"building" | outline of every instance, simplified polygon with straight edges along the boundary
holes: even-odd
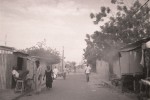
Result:
[[[126,74],[130,74],[134,75],[138,73],[145,73],[145,72],[143,72],[145,68],[146,67],[143,67],[147,65],[144,65],[144,63],[142,59],[144,58],[143,55],[143,47],[148,48],[150,48],[150,38],[144,38],[146,39],[142,39],[133,43],[131,43],[125,46],[120,49],[117,55],[118,57],[118,59],[113,61],[113,65],[112,67],[114,76],[117,78],[121,78],[122,76],[122,75]],[[107,80],[109,80],[112,75],[110,75],[109,63],[105,61],[101,60],[97,60],[96,63],[96,68],[98,75],[99,73],[100,78]],[[147,67],[148,71],[146,73],[149,75],[150,74],[149,70],[150,72],[150,68]],[[147,48],[146,50],[148,50]],[[147,53],[146,55],[148,55]],[[148,72],[149,72],[149,73],[147,73]]]
[[[12,47],[0,46],[0,89],[7,89],[12,88],[14,83],[13,84],[12,71],[12,67],[15,66],[16,66],[18,71],[26,70],[27,68],[27,60],[28,54],[27,54],[20,52],[17,51],[13,48]]]
[[[120,49],[120,55],[118,60],[113,63],[113,70],[115,75],[116,73],[117,77],[121,77],[122,74],[131,74],[135,75],[137,73],[143,73],[143,70],[144,66],[142,60],[143,60],[142,56],[143,58],[143,46],[148,43],[149,40],[150,42],[150,38],[145,38],[147,39],[142,39],[136,42],[129,44],[124,47]]]

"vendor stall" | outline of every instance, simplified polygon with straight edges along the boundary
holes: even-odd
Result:
[[[141,79],[140,84],[140,100],[143,100],[143,98],[149,98],[150,100],[150,80],[146,79]]]
[[[140,85],[139,81],[142,79],[145,79],[150,76],[150,67],[149,69],[150,63],[150,37],[147,38],[143,39],[142,39],[133,43],[131,43],[127,45],[120,49],[119,63],[121,80],[122,86],[122,92],[126,92],[130,91],[133,92],[140,93]],[[116,68],[118,68],[117,66]]]
[[[142,45],[142,51],[143,55],[142,53],[143,60],[142,58],[143,61],[140,63],[144,65],[143,66],[144,77],[145,78],[141,79],[140,84],[140,99],[143,100],[143,98],[145,98],[150,99],[150,41],[146,42],[146,43]]]

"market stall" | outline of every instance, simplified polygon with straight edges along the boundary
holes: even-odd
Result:
[[[143,98],[147,98],[148,99],[149,98],[150,100],[150,41],[146,42],[146,43],[142,45],[142,51],[143,55],[142,53],[143,60],[142,58],[141,64],[143,64],[143,67],[144,77],[145,78],[141,79],[140,84],[140,99],[143,100]]]
[[[131,43],[121,48],[119,54],[120,52],[119,61],[119,65],[121,80],[122,88],[122,92],[133,92],[140,93],[140,83],[141,79],[146,79],[150,74],[149,70],[150,62],[150,41],[150,37],[144,39],[142,39],[133,43]]]

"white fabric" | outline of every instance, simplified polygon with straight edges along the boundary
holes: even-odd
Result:
[[[36,92],[40,92],[42,87],[42,67],[40,65],[37,69],[36,74]]]
[[[53,72],[56,76],[58,73],[58,69],[56,68],[54,68]]]
[[[91,69],[92,68],[88,66],[88,67],[85,68],[85,73],[90,73]]]
[[[12,73],[16,78],[19,78],[19,73],[15,70],[13,70]]]
[[[37,69],[37,78],[42,75],[42,67],[40,65]],[[40,78],[41,80],[41,77]]]
[[[56,74],[54,74],[53,77],[56,78]]]
[[[150,48],[150,41],[146,42],[146,47],[149,48]]]

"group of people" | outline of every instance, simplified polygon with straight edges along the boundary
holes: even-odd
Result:
[[[52,71],[52,65],[47,65],[47,67],[43,76],[42,66],[40,65],[40,61],[38,60],[36,61],[35,62],[36,68],[35,68],[36,70],[34,74],[33,78],[35,82],[36,89],[36,93],[39,94],[42,88],[42,84],[43,80],[45,80],[46,86],[48,89],[52,88],[52,86],[53,80],[57,78],[58,73],[58,69],[55,67]],[[29,74],[29,70],[18,71],[17,68],[18,67],[13,67],[12,74],[13,77],[16,83],[17,80],[24,80],[24,83],[27,79],[27,75]]]
[[[43,75],[42,72],[42,67],[40,66],[40,62],[38,61],[36,61],[36,66],[37,68],[35,77],[36,83],[36,92],[38,95],[41,91],[42,87],[42,81],[46,79],[46,85],[47,89],[53,88],[52,87],[53,80],[57,78],[58,70],[56,67],[53,69],[52,70],[52,65],[47,65],[47,67],[45,71],[44,76],[41,75]]]
[[[52,86],[53,80],[57,78],[58,73],[58,69],[56,67],[53,69],[52,70],[52,65],[48,65],[45,71],[44,75],[43,76],[42,69],[42,68],[40,64],[40,61],[37,60],[35,63],[36,65],[36,70],[34,74],[35,83],[36,87],[36,93],[38,94],[40,93],[42,88],[42,84],[43,80],[46,80],[46,86],[48,89],[52,88]],[[26,77],[28,73],[29,75],[29,71],[27,70],[20,72],[17,71],[16,67],[13,67],[12,74],[15,80],[22,79],[22,80],[26,80]],[[91,71],[91,67],[88,65],[85,67],[86,81],[89,82],[89,76]],[[66,76],[66,68],[64,68],[64,80]]]

